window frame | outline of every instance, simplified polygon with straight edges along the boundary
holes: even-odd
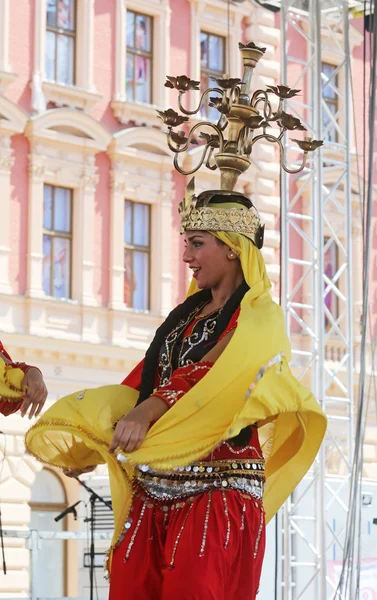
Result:
[[[47,20],[47,4],[48,0],[46,0],[46,28],[45,33],[47,41],[47,33],[49,32],[55,34],[55,44],[54,71],[55,71],[53,80],[47,79],[47,81],[62,85],[76,86],[77,82],[76,80],[77,76],[77,36],[78,14],[78,0],[72,0],[75,2],[74,9],[74,28],[72,31],[61,28],[48,25]],[[67,83],[57,80],[58,60],[59,56],[57,38],[60,35],[73,39],[73,49],[72,82]],[[55,0],[56,12],[58,12],[58,4],[59,0]],[[45,61],[46,59],[46,50],[45,52]]]
[[[76,41],[74,67],[74,84],[66,84],[46,79],[46,52],[47,12],[47,0],[35,0],[34,45],[34,59],[33,72],[31,84],[33,109],[38,113],[44,113],[47,103],[52,103],[58,107],[62,106],[85,111],[90,110],[103,96],[96,91],[94,81],[94,0],[76,0],[75,19]]]
[[[169,0],[116,0],[117,15],[115,47],[115,88],[111,105],[115,117],[123,124],[129,124],[132,115],[132,120],[135,124],[151,127],[161,125],[155,108],[164,110],[169,102],[169,89],[163,86],[169,67],[170,47],[169,43],[170,35],[170,16],[171,12]],[[128,99],[126,91],[126,71],[127,51],[126,28],[126,14],[127,10],[148,16],[153,20],[153,29],[152,52],[153,57],[151,79],[151,96],[153,104],[143,103]]]
[[[140,56],[150,60],[150,96],[149,101],[139,103],[146,105],[153,105],[154,95],[154,78],[153,74],[154,68],[154,17],[149,14],[141,12],[128,8],[126,10],[126,23],[128,13],[133,13],[136,21],[137,16],[147,17],[150,21],[150,30],[151,34],[150,41],[150,51],[146,51],[138,50],[135,46],[132,48],[127,45],[127,37],[125,45],[126,55],[126,66],[127,64],[127,55],[129,54],[133,57],[135,62],[135,57]],[[133,74],[133,82],[134,96],[136,91],[135,64],[134,61]],[[134,99],[129,101],[132,102],[140,102]],[[127,92],[127,75],[126,77],[126,94]],[[136,29],[135,27],[134,38],[136,34]]]
[[[226,61],[227,45],[229,42],[226,36],[215,33],[201,29],[200,32],[200,45],[201,43],[201,39],[203,34],[207,36],[207,46],[208,58],[207,62],[210,63],[209,40],[210,37],[221,39],[223,42],[223,54],[222,58],[223,66],[223,71],[216,71],[209,67],[203,68],[201,59],[200,55],[200,83],[202,80],[203,73],[208,81],[207,87],[210,86],[209,82],[211,78],[216,77],[220,77],[226,74]],[[211,108],[209,105],[209,96],[207,95],[205,99],[205,103],[202,108],[204,108],[205,112],[203,116],[209,120],[211,120],[210,114]],[[214,120],[218,120],[220,113],[218,115]],[[201,94],[206,90],[201,89]]]
[[[52,251],[50,271],[50,294],[46,294],[47,297],[53,298],[59,300],[72,300],[73,276],[72,270],[73,262],[73,251],[74,247],[73,232],[73,225],[74,221],[73,217],[74,203],[74,190],[68,187],[53,185],[45,182],[43,188],[43,192],[47,186],[52,189],[52,206],[51,223],[54,224],[55,192],[56,188],[67,190],[70,192],[69,198],[70,204],[70,221],[69,225],[70,229],[70,233],[59,231],[46,229],[43,224],[42,233],[43,237],[48,236],[53,240],[51,245]],[[53,288],[54,263],[53,258],[54,240],[57,238],[68,239],[70,242],[69,276],[69,292],[67,297],[63,297],[61,298],[52,294]],[[42,276],[42,288],[43,286],[43,274]]]
[[[230,48],[230,65],[229,70],[233,77],[242,77],[242,63],[238,49],[238,43],[242,38],[243,33],[242,20],[250,16],[250,9],[245,5],[238,5],[230,4],[230,26],[228,29],[228,4],[219,0],[189,0],[191,11],[191,22],[190,75],[191,79],[199,81],[201,72],[200,39],[200,34],[202,31],[224,37]],[[197,108],[198,98],[195,94],[191,94],[189,99],[190,109],[193,110]],[[225,70],[229,67],[225,64]]]
[[[151,263],[152,251],[152,208],[150,204],[124,198],[124,217],[126,214],[126,206],[128,203],[131,207],[131,232],[132,244],[125,242],[123,235],[123,257],[126,250],[130,251],[132,256],[134,252],[142,252],[148,255],[148,285],[147,308],[137,309],[133,304],[133,297],[131,297],[131,305],[129,306],[125,303],[126,308],[135,311],[151,312],[151,277],[152,267]],[[135,227],[134,212],[135,205],[141,205],[146,207],[148,212],[148,246],[134,245],[134,228]],[[132,266],[132,276],[134,272],[132,264]]]
[[[335,94],[335,98],[325,97],[324,92],[325,87],[331,88],[331,82],[330,84],[323,82],[322,93],[322,98],[325,105],[330,106],[335,106],[335,120],[338,124],[339,106],[339,99],[338,94]],[[330,144],[339,143],[339,134],[337,128],[332,125],[330,130],[329,128],[326,135],[324,131],[324,141]],[[332,69],[332,73],[336,72],[338,66],[330,62],[322,59],[321,67],[321,71],[325,77],[325,67],[329,67]],[[335,73],[335,78],[331,78],[333,83],[338,90],[339,88],[339,73]],[[328,137],[333,131],[335,139],[331,139]],[[323,117],[323,129],[325,127],[324,115]]]

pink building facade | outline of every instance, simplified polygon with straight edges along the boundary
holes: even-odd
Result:
[[[156,110],[176,106],[176,92],[164,87],[166,75],[186,74],[206,86],[212,77],[229,71],[235,78],[242,74],[237,42],[249,40],[268,48],[253,77],[254,88],[280,83],[279,43],[280,33],[272,13],[248,1],[230,6],[230,23],[225,0],[0,0],[0,336],[12,357],[40,366],[46,376],[50,402],[76,389],[118,382],[140,360],[162,318],[183,298],[189,282],[189,272],[181,260],[183,245],[177,211],[187,180],[176,172]],[[76,487],[25,455],[21,439],[27,426],[19,416],[11,416],[0,426],[11,440],[5,449],[0,438],[0,449],[5,455],[0,489],[5,527],[27,527],[53,506],[79,499]],[[251,169],[240,178],[239,189],[250,195],[267,226],[264,253],[276,300],[279,292],[279,161],[270,144],[256,146]],[[27,595],[30,584],[28,551],[21,546],[17,556],[9,546],[9,575],[0,582],[0,595]],[[81,595],[85,593],[78,547],[70,541],[69,557],[60,580],[37,595]],[[196,190],[215,188],[220,184],[217,173],[203,171],[196,175]],[[54,490],[51,507],[38,496],[37,489]],[[185,169],[195,164],[198,155],[194,148],[184,160]],[[362,44],[355,28],[353,48]],[[69,520],[64,526],[75,531],[77,524]],[[199,98],[190,99],[192,110]]]

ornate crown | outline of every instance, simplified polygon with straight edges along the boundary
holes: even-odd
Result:
[[[181,219],[181,226],[180,231],[183,233],[188,230],[219,231],[239,233],[247,237],[260,249],[262,248],[264,236],[264,226],[261,226],[260,218],[257,211],[251,202],[247,197],[240,193],[221,190],[214,190],[203,192],[199,196],[195,196],[194,182],[194,177],[187,186],[184,200],[180,203],[178,208]],[[210,207],[208,205],[212,199],[223,201],[225,206],[227,201],[239,203],[239,208],[230,208]]]

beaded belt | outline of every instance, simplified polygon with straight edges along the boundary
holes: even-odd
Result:
[[[264,459],[250,459],[222,460],[207,462],[200,462],[184,467],[177,467],[170,471],[159,471],[151,469],[146,465],[139,465],[135,471],[135,480],[143,489],[148,496],[161,501],[173,501],[192,496],[212,489],[231,490],[237,490],[262,500],[265,480],[264,471]]]

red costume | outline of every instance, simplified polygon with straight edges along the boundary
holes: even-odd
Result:
[[[265,545],[265,524],[262,500],[264,480],[264,463],[256,427],[250,427],[247,444],[238,445],[225,441],[208,456],[190,466],[180,467],[171,472],[162,472],[149,469],[146,465],[139,465],[135,479],[135,491],[133,505],[129,519],[113,553],[110,583],[110,600],[254,600],[258,590]],[[157,391],[153,393],[172,406],[211,369],[211,363],[201,361],[193,362],[193,350],[198,352],[198,345],[204,354],[215,344],[211,342],[212,325],[216,320],[219,311],[203,318],[198,312],[184,324],[183,339],[179,354],[174,355],[177,336],[173,337],[169,348],[169,335],[161,352],[156,381]],[[141,362],[122,383],[138,389],[140,385],[142,366]],[[228,333],[237,326],[239,308],[233,316],[222,336]]]
[[[18,411],[22,405],[23,399],[15,401],[10,402],[9,400],[4,400],[0,398],[0,413],[4,415],[4,416],[8,416]],[[1,341],[0,342],[0,353],[4,356],[10,360],[12,360],[8,353],[6,351]]]

